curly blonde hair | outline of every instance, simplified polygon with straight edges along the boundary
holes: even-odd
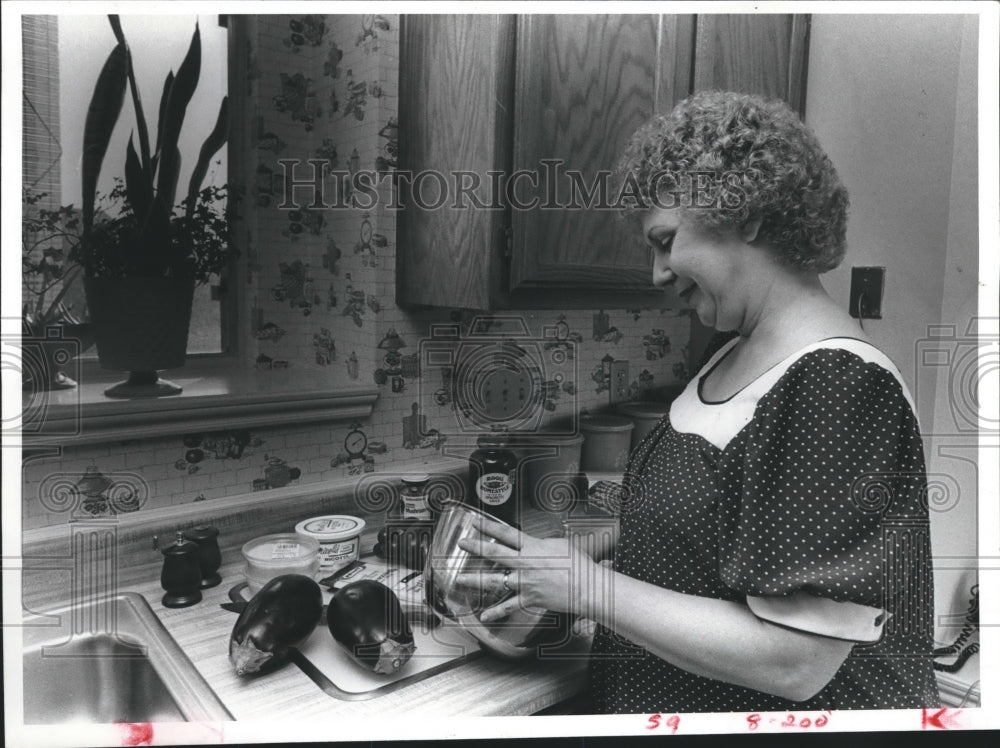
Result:
[[[784,102],[733,92],[707,91],[694,94],[679,103],[668,115],[654,118],[633,134],[618,164],[618,178],[632,185],[631,197],[620,200],[620,206],[627,215],[662,203],[664,182],[676,186],[696,175],[700,192],[697,204],[680,202],[686,218],[705,228],[736,227],[753,218],[762,220],[757,236],[769,242],[781,262],[800,269],[822,273],[838,266],[844,256],[848,194],[814,134]]]

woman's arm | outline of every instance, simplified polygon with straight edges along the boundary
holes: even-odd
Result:
[[[601,561],[611,557],[614,550],[617,545],[619,534],[619,520],[615,519],[599,526],[577,527],[569,525],[567,534],[573,545],[595,561]]]
[[[803,701],[815,695],[831,680],[852,649],[853,642],[830,638],[780,626],[757,618],[746,604],[684,594],[659,587],[596,565],[595,582],[575,612],[595,620],[678,667],[703,677],[719,680],[773,694],[794,701]]]
[[[625,576],[602,566],[565,539],[538,539],[492,523],[484,523],[481,530],[504,544],[461,541],[463,549],[489,557],[517,571],[507,581],[519,594],[483,613],[482,620],[500,619],[519,606],[567,611],[601,623],[659,657],[694,674],[766,692],[795,701],[806,700],[823,688],[837,671],[853,647],[853,642],[829,638],[776,625],[757,618],[745,604],[683,594]]]

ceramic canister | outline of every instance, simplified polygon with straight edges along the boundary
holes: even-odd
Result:
[[[623,417],[608,415],[581,416],[580,424],[584,439],[581,455],[581,470],[588,472],[608,472],[615,473],[622,472],[626,465],[631,445],[631,433],[634,427],[631,421]]]

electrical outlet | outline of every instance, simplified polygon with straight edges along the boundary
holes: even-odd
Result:
[[[866,319],[881,319],[881,307],[883,292],[885,267],[854,267],[852,269],[849,308],[850,315],[855,318]]]
[[[627,360],[616,360],[610,363],[610,379],[609,402],[612,405],[625,400],[628,398],[629,383],[629,365]]]

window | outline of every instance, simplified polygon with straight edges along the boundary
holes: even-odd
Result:
[[[23,62],[23,185],[33,191],[49,193],[42,207],[54,208],[63,205],[81,206],[81,165],[82,137],[88,104],[100,71],[116,40],[106,15],[63,16],[22,16]],[[220,102],[228,89],[228,33],[215,15],[157,16],[123,15],[120,22],[132,53],[136,81],[149,129],[150,148],[155,143],[158,106],[165,78],[172,68],[175,72],[186,53],[197,21],[200,31],[202,56],[199,83],[184,120],[179,147],[183,157],[178,185],[187,185],[200,146],[214,125]],[[222,303],[209,285],[197,286],[187,347],[190,354],[231,353],[232,305]],[[97,193],[106,195],[114,186],[114,176],[123,174],[126,142],[135,130],[136,118],[129,93],[125,99],[100,175]],[[227,183],[227,148],[223,148],[214,158],[203,186]],[[81,313],[85,305],[83,294],[74,290],[66,298]],[[235,286],[223,276],[222,286]]]

